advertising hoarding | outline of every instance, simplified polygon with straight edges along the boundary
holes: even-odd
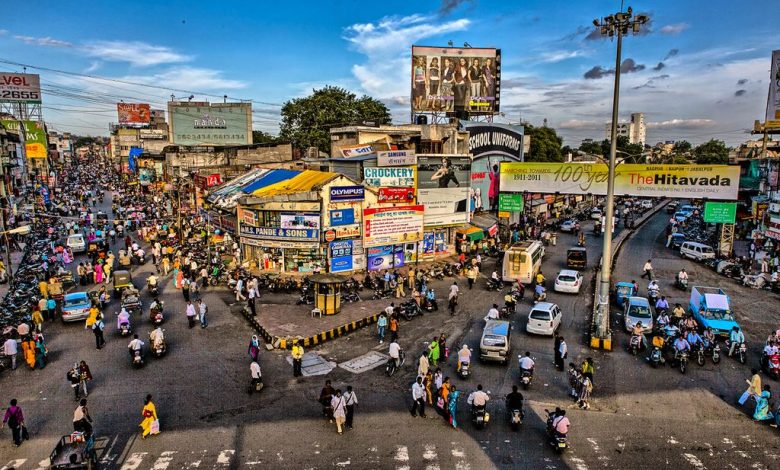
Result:
[[[424,205],[409,205],[409,206],[365,208],[363,213],[364,243],[365,247],[400,243],[421,241],[423,229]]]
[[[471,183],[472,209],[476,212],[480,212],[484,210],[494,210],[498,200],[497,196],[500,192],[499,179],[499,170],[501,162],[518,161],[517,159],[508,157],[504,155],[483,155],[479,157],[474,157],[472,164]]]
[[[150,104],[138,103],[117,103],[118,121],[120,125],[137,127],[148,126],[151,118]]]
[[[41,103],[40,78],[38,74],[10,73],[6,72],[0,72],[0,102],[29,103]]]
[[[48,155],[48,148],[46,131],[43,123],[36,121],[22,121],[24,128],[25,153],[27,158],[32,159],[45,159]],[[18,134],[20,126],[20,121],[12,120],[2,120],[3,127],[8,130]]]
[[[622,164],[616,168],[614,186],[616,195],[642,197],[707,198],[726,200],[736,200],[739,186],[740,167],[725,165],[668,165]],[[500,185],[502,191],[513,192],[530,192],[549,193],[553,191],[565,194],[584,194],[605,195],[607,191],[608,168],[606,164],[582,163],[526,163],[511,162],[500,164]]]
[[[462,225],[469,222],[469,187],[460,187],[462,188],[436,189],[422,189],[418,190],[417,203],[425,206],[424,223],[424,227]]]
[[[330,195],[330,201],[346,202],[349,201],[360,201],[364,200],[364,186],[332,186],[329,191]]]
[[[364,182],[366,186],[373,187],[415,187],[416,168],[412,167],[385,167],[383,168],[364,168]]]
[[[523,194],[509,193],[500,193],[498,200],[498,210],[502,212],[522,212],[524,208]]]
[[[331,258],[336,258],[346,256],[353,256],[353,245],[352,240],[344,240],[342,241],[334,241],[329,243],[329,250]]]
[[[465,48],[412,46],[411,80],[411,104],[413,113],[442,112],[452,115],[463,112],[473,115],[492,114],[500,110],[501,55],[500,49],[490,48]]]
[[[250,225],[240,224],[240,236],[247,238],[289,241],[303,241],[310,240],[317,241],[319,238],[319,229],[291,229],[267,227],[255,227]]]
[[[475,157],[483,155],[505,155],[514,159],[521,160],[523,156],[523,142],[524,136],[522,132],[523,127],[498,124],[493,124],[489,125],[470,125],[465,128],[469,133],[469,152]]]
[[[170,120],[170,140],[173,144],[189,146],[216,146],[247,145],[252,143],[252,130],[251,103],[237,103],[173,102],[168,102],[168,109]]]
[[[374,148],[369,144],[363,144],[359,145],[349,146],[341,148],[341,153],[343,157],[347,158],[365,156],[370,155],[374,153]]]
[[[355,223],[354,210],[353,208],[344,208],[346,209],[330,210],[330,224],[333,226],[339,226],[353,224]]]
[[[394,150],[390,151],[383,151],[377,152],[377,166],[382,167],[407,166],[416,165],[417,162],[415,152],[414,150]]]
[[[324,233],[326,241],[332,241],[336,239],[355,238],[360,236],[360,224],[355,223],[355,224],[336,226],[325,229],[325,233]]]
[[[367,270],[372,271],[390,269],[404,266],[405,257],[403,245],[387,245],[385,246],[373,247],[367,249]]]
[[[776,50],[772,52],[772,56],[770,78],[770,85],[766,116],[766,121],[780,120],[780,50]]]
[[[319,230],[320,226],[320,214],[292,213],[280,213],[280,226],[284,229],[310,229]]]
[[[722,223],[731,224],[735,223],[736,217],[737,207],[736,203],[727,203],[705,202],[703,219],[707,223]]]
[[[330,272],[333,273],[352,271],[354,269],[353,260],[353,256],[349,255],[351,256],[346,256],[331,258],[330,263]]]
[[[427,189],[461,187],[467,188],[470,184],[472,161],[471,157],[460,155],[418,155],[418,182],[417,186],[418,190],[423,188]]]
[[[378,203],[414,203],[416,193],[415,188],[379,188],[378,193]]]

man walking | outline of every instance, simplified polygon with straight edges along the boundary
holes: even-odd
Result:
[[[422,383],[422,377],[417,377],[416,381],[412,387],[412,397],[414,402],[411,411],[411,416],[416,417],[419,411],[420,417],[426,418],[425,411],[425,389]]]
[[[257,295],[257,291],[252,282],[250,282],[247,297],[247,303],[252,317],[256,316],[256,307],[255,302]]]
[[[304,348],[298,344],[298,339],[294,339],[291,353],[292,357],[293,365],[293,371],[294,377],[302,376],[302,358],[304,354]]]
[[[559,371],[563,371],[564,365],[564,359],[566,359],[568,354],[568,349],[565,341],[563,337],[560,337],[560,343],[557,350],[556,355],[556,366]]]
[[[647,277],[649,281],[653,279],[653,269],[650,258],[648,259],[643,268],[643,274],[640,276],[643,278]]]
[[[204,301],[201,299],[198,300],[199,313],[199,317],[201,328],[207,328],[206,315],[208,308]]]
[[[188,322],[188,324],[189,328],[193,328],[195,324],[195,318],[197,314],[195,307],[190,300],[187,302],[186,311],[186,315]]]
[[[10,357],[12,370],[15,370],[17,366],[17,361],[18,347],[16,339],[10,337],[4,342],[3,347],[4,353],[6,357]]]
[[[346,392],[343,396],[346,406],[346,416],[345,425],[347,429],[352,429],[353,427],[354,410],[356,405],[358,404],[358,400],[352,386],[347,386]]]
[[[2,425],[5,426],[6,422],[11,429],[13,442],[15,447],[19,447],[22,442],[22,429],[24,425],[24,416],[21,408],[17,406],[17,399],[11,399],[9,408],[6,411]]]
[[[96,344],[96,349],[100,350],[105,344],[104,334],[104,330],[105,326],[102,313],[100,313],[95,321],[92,326],[92,329],[95,336]]]

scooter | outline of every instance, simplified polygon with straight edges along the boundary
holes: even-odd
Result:
[[[676,277],[675,283],[675,287],[684,291],[686,291],[688,286],[688,279],[686,278],[681,279],[677,278]]]
[[[522,410],[518,409],[508,409],[510,425],[513,431],[517,431],[522,423],[523,418],[523,414]]]
[[[252,393],[259,392],[264,388],[264,384],[263,383],[262,378],[257,378],[259,379],[252,378],[249,385],[248,392],[251,396]]]
[[[630,351],[632,355],[636,356],[641,348],[642,346],[642,339],[640,335],[632,335],[630,339],[629,347],[629,351]]]
[[[405,354],[403,350],[399,350],[399,355],[398,364],[396,364],[396,360],[392,358],[389,359],[386,365],[386,370],[385,372],[388,377],[391,377],[398,369],[404,365],[405,361]]]
[[[142,350],[138,349],[139,350],[135,350],[131,351],[131,363],[134,368],[139,368],[143,366],[144,364]]]
[[[487,411],[485,406],[472,406],[472,421],[474,425],[477,429],[482,429],[486,426],[490,419],[490,415]]]
[[[552,446],[555,451],[560,454],[564,452],[568,447],[568,443],[567,436],[563,434],[556,432],[553,426],[554,414],[545,409],[544,411],[546,412],[548,416],[547,418],[546,427],[548,439],[548,443]]]
[[[486,285],[486,289],[489,291],[498,291],[502,290],[503,285],[503,281],[494,279],[492,277],[487,279]]]
[[[457,373],[458,373],[458,376],[462,379],[467,379],[470,375],[470,364],[468,363],[461,363],[460,368]]]
[[[774,379],[776,380],[780,379],[780,355],[774,354],[770,356],[763,355],[762,360],[762,367],[765,372]]]
[[[521,369],[520,378],[520,382],[524,389],[528,389],[533,379],[533,371],[531,370]]]
[[[542,302],[546,301],[547,297],[547,293],[546,290],[539,293],[541,294],[534,293],[534,303]]]
[[[147,283],[147,286],[149,294],[153,297],[158,297],[159,295],[159,285],[157,284],[151,285]]]
[[[119,332],[121,336],[126,337],[124,336],[129,336],[132,332],[132,330],[131,323],[128,322],[120,324],[119,328]]]

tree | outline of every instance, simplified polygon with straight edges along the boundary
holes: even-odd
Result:
[[[602,145],[602,143],[593,141],[594,142],[587,142],[582,144],[579,149],[582,152],[591,155],[604,156]]]
[[[685,155],[690,153],[692,149],[692,145],[687,140],[675,141],[672,152],[677,155]]]
[[[693,152],[697,164],[728,164],[728,159],[729,149],[722,140],[711,139],[711,140],[696,147]]]
[[[563,162],[564,158],[562,154],[562,138],[559,137],[554,129],[546,127],[535,127],[529,124],[525,126],[525,134],[531,138],[529,155],[526,157],[526,161],[533,162]]]
[[[309,147],[316,147],[323,152],[330,154],[330,128],[360,123],[364,121],[371,121],[386,125],[392,121],[388,109],[382,102],[365,95],[359,98],[354,94],[338,87],[327,86],[318,90],[313,90],[312,94],[306,97],[286,101],[282,108],[282,122],[280,132],[280,139],[292,143],[293,147],[299,149],[305,149]]]
[[[276,144],[282,142],[280,138],[264,132],[262,131],[254,130],[252,131],[253,139],[253,144]]]
[[[644,151],[644,147],[640,144],[632,144],[627,136],[622,135],[617,137],[617,148],[618,152],[615,158],[622,158],[628,163],[636,163],[644,161],[644,157],[642,154]]]

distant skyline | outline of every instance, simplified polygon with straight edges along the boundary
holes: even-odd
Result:
[[[163,110],[171,95],[184,100],[188,94],[154,87],[191,91],[197,100],[252,99],[254,128],[277,135],[282,103],[330,84],[382,100],[391,110],[394,123],[409,123],[411,45],[446,46],[448,42],[503,49],[501,112],[495,122],[527,122],[539,126],[546,117],[549,126],[557,129],[566,145],[578,146],[583,138],[604,139],[604,124],[610,120],[615,43],[594,33],[592,19],[619,11],[621,2],[600,0],[554,4],[539,0],[521,2],[474,0],[399,2],[306,1],[273,3],[240,1],[205,3],[179,0],[119,2],[88,0],[70,4],[31,0],[6,5],[0,31],[0,71],[23,71],[11,62],[109,79],[95,79],[44,70],[27,69],[42,76],[44,118],[55,130],[106,136],[110,122],[117,122],[115,102],[147,102]],[[644,33],[624,39],[620,116],[626,122],[632,112],[644,112],[647,125],[647,143],[686,139],[695,144],[717,137],[732,146],[752,137],[746,131],[765,114],[772,49],[780,49],[777,30],[780,7],[778,0],[755,0],[747,4],[725,0],[655,1],[625,3],[652,19]]]

